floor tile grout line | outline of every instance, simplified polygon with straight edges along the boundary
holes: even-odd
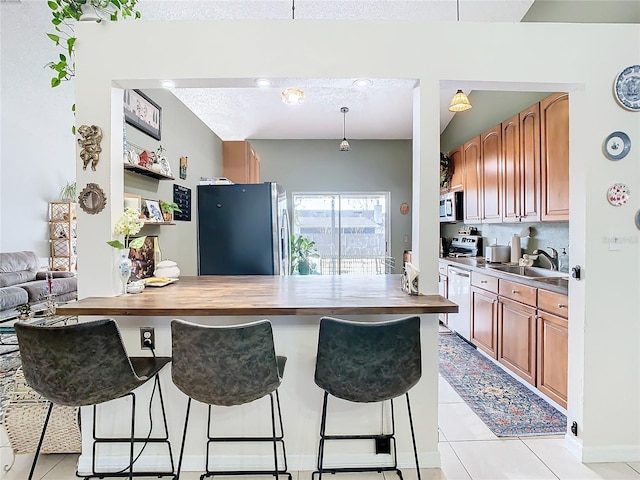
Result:
[[[462,467],[467,474],[471,480],[473,480],[473,477],[471,473],[467,468],[467,467],[463,461],[459,456],[458,453],[453,446],[449,442],[452,451],[460,463]],[[441,466],[441,472],[442,470],[442,464]]]
[[[521,440],[524,445],[535,457],[539,459],[542,464],[558,479],[560,479],[560,478],[552,468],[537,454],[536,453],[525,441]]]

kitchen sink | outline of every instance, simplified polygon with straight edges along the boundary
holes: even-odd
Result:
[[[490,266],[489,268],[503,272],[517,275],[529,278],[567,278],[569,274],[553,270],[537,267],[529,267],[514,265],[498,265],[494,266]]]

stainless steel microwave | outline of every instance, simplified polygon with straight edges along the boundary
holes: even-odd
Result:
[[[451,192],[440,195],[439,214],[440,222],[448,222],[452,223],[464,220],[463,219],[463,194],[462,190],[457,192]]]

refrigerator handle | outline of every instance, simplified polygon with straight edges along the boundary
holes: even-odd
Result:
[[[288,213],[288,209],[284,207],[283,214],[283,237],[285,237],[280,240],[283,242],[283,249],[282,251],[284,263],[285,275],[289,275],[291,272],[291,255],[290,232],[290,227]]]

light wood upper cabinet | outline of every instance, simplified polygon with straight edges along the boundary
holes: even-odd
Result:
[[[502,124],[502,146],[503,214],[502,218],[504,223],[525,221],[532,222],[540,220],[540,125],[539,104],[537,103],[506,120]]]
[[[478,137],[473,138],[449,153],[449,157],[458,156],[462,157],[462,188],[464,192],[465,223],[564,221],[569,220],[569,114],[567,93],[555,93],[502,122]],[[452,185],[458,183],[452,179]]]
[[[502,195],[501,162],[502,155],[501,128],[499,124],[481,135],[481,158],[482,180],[482,193],[481,200],[483,204],[482,213],[482,223],[498,223],[502,221]]]
[[[463,164],[464,204],[464,221],[470,223],[480,223],[482,219],[482,180],[481,159],[480,136],[477,136],[462,145]]]
[[[260,160],[258,155],[254,149],[248,141],[223,141],[223,176],[235,183],[260,183]]]
[[[541,221],[567,221],[569,217],[569,98],[567,93],[556,93],[544,99],[540,103],[541,173],[542,181],[541,198]]]
[[[450,151],[448,155],[451,160],[454,170],[450,182],[450,186],[449,191],[459,191],[464,189],[464,172],[463,151],[463,147],[461,146],[451,151]]]

